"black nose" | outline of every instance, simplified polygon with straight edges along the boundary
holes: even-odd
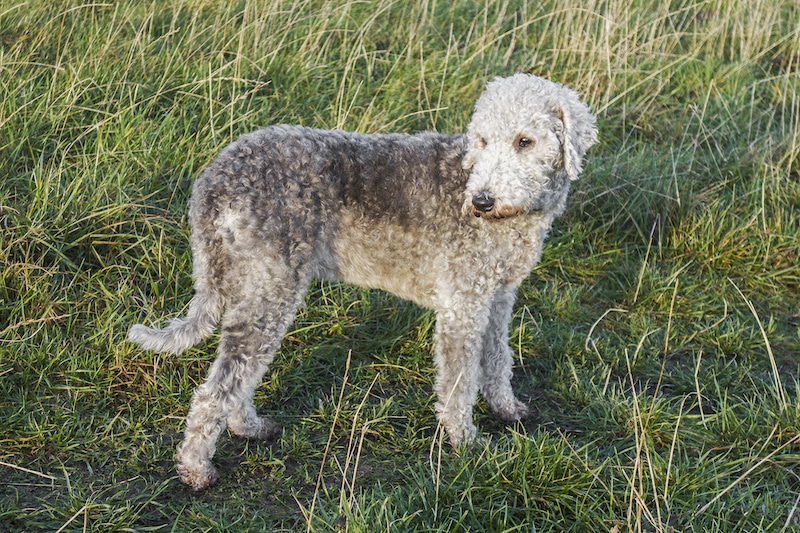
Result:
[[[495,199],[491,197],[485,192],[481,192],[473,196],[472,203],[477,210],[485,213],[491,211],[495,203]]]

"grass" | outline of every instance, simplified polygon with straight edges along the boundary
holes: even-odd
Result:
[[[560,2],[348,0],[84,2],[0,2],[0,483],[0,531],[682,531],[800,531],[800,171],[800,9],[792,0],[588,1],[569,7]],[[521,288],[510,335],[517,359],[514,386],[533,411],[525,422],[506,428],[478,406],[477,423],[489,440],[457,455],[449,451],[435,422],[431,386],[432,315],[386,294],[326,283],[316,284],[255,400],[259,407],[285,427],[279,439],[265,443],[222,437],[216,457],[224,476],[216,488],[194,495],[175,479],[173,458],[192,390],[204,376],[216,345],[213,340],[179,358],[143,353],[124,341],[129,324],[179,316],[192,295],[186,205],[192,179],[222,146],[246,131],[279,121],[367,131],[462,130],[485,80],[517,71],[534,72],[575,87],[598,113],[601,142],[588,153],[584,178],[575,184],[567,214],[556,223],[540,264]]]

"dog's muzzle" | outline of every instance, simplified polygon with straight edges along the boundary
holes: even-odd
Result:
[[[483,191],[475,194],[471,199],[469,198],[465,201],[464,206],[465,212],[470,213],[476,217],[482,218],[489,221],[495,221],[504,219],[515,216],[522,213],[522,210],[490,196],[487,192]]]
[[[484,213],[488,213],[494,208],[495,204],[495,199],[489,196],[486,192],[481,192],[474,195],[472,199],[472,203],[473,207],[476,212],[476,216],[481,216],[477,212]]]

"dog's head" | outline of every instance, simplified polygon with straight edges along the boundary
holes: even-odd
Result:
[[[563,209],[570,182],[577,179],[581,171],[582,158],[589,147],[597,141],[596,119],[574,91],[564,86],[533,75],[517,74],[507,78],[497,78],[488,84],[485,91],[478,100],[470,123],[467,130],[468,146],[462,165],[470,174],[465,193],[464,211],[492,221],[517,215],[547,211],[559,214]]]

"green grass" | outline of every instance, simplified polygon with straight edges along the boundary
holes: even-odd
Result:
[[[0,2],[0,531],[561,531],[736,532],[800,530],[800,72],[800,8],[793,0],[720,0],[547,2],[350,0],[57,2]],[[263,443],[222,436],[216,458],[224,476],[216,487],[196,495],[176,481],[173,459],[191,394],[213,359],[214,339],[178,358],[141,352],[124,340],[129,325],[180,316],[192,294],[186,204],[192,180],[222,146],[246,131],[281,122],[369,131],[462,131],[485,81],[519,70],[544,75],[577,89],[598,113],[601,143],[588,153],[583,179],[575,184],[567,214],[556,223],[540,264],[520,289],[510,338],[516,354],[515,388],[533,410],[525,422],[506,428],[478,404],[477,423],[489,440],[457,455],[449,450],[435,424],[431,386],[432,314],[386,294],[326,283],[315,286],[255,400],[284,426],[279,439]]]

